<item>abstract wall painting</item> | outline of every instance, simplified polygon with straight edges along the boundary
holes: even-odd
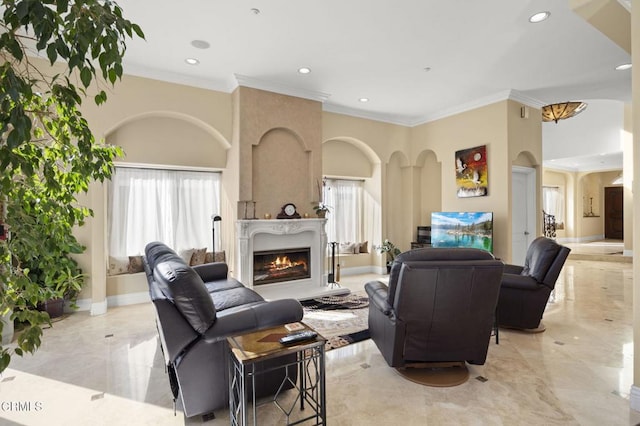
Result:
[[[457,195],[460,198],[487,196],[488,180],[488,174],[486,150],[486,145],[475,147],[455,152],[456,179]]]

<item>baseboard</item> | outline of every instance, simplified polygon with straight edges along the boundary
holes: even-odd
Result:
[[[590,242],[603,240],[605,239],[604,235],[591,235],[593,236],[579,237],[569,237],[557,238],[556,241],[561,244],[572,243],[586,243]]]
[[[345,276],[365,274],[372,273],[376,273],[375,270],[375,266],[371,265],[367,265],[369,266],[364,266],[344,268],[342,266],[340,269],[340,275]]]
[[[107,311],[108,305],[106,300],[104,300],[104,301],[96,303],[92,303],[90,309],[90,315],[93,316],[101,315],[106,313]]]
[[[136,304],[147,303],[151,301],[150,296],[148,292],[138,292],[136,293],[131,293],[112,296],[107,297],[107,301],[108,307],[124,306],[129,305]]]
[[[633,385],[631,386],[630,395],[630,408],[636,411],[640,411],[640,387],[636,386],[637,385]]]
[[[78,299],[76,302],[77,308],[75,309],[65,306],[65,312],[90,311],[90,315],[100,315],[106,313],[108,308],[111,307],[123,306],[150,302],[150,297],[148,292],[139,292],[133,293],[112,296],[108,296],[106,300],[98,303],[92,303],[92,300],[88,298],[82,299]]]

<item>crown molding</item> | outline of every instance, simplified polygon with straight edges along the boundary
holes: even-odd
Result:
[[[415,126],[438,120],[486,106],[498,102],[506,100],[513,100],[534,108],[540,108],[546,104],[541,101],[528,96],[516,90],[511,89],[509,90],[505,90],[465,103],[439,111],[438,113],[426,116],[420,121],[413,124]]]
[[[325,103],[323,106],[323,111],[346,115],[358,118],[366,119],[410,127],[412,127],[415,121],[404,116],[371,112],[330,103]]]
[[[213,80],[210,78],[188,76],[184,74],[170,72],[151,68],[141,65],[129,63],[124,63],[124,71],[126,75],[133,76],[177,84],[227,93],[231,93],[234,88],[234,82]]]
[[[238,84],[232,90],[239,86],[247,87],[281,94],[296,97],[317,101],[324,103],[331,95],[327,93],[297,88],[281,84],[238,74],[233,74]]]

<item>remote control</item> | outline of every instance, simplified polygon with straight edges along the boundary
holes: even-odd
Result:
[[[302,331],[291,333],[279,339],[280,344],[291,344],[315,338],[318,334],[316,332],[309,330]]]

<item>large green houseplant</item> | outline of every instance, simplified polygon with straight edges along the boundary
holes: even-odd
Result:
[[[123,17],[121,8],[114,2],[107,0],[1,0],[0,49],[0,200],[4,206],[1,220],[8,229],[10,237],[0,241],[0,315],[12,312],[11,318],[26,324],[14,347],[0,346],[0,372],[6,369],[13,354],[33,353],[41,343],[42,325],[50,321],[47,314],[36,309],[38,304],[52,298],[77,293],[84,277],[72,256],[84,250],[73,236],[73,227],[80,226],[92,212],[78,203],[78,195],[87,191],[92,181],[103,181],[111,176],[114,158],[121,154],[119,149],[96,141],[79,108],[90,90],[95,103],[101,104],[106,101],[105,83],[113,84],[123,75],[122,59],[126,49],[125,40],[134,36],[145,37],[139,27]],[[50,65],[33,56],[46,57]]]

